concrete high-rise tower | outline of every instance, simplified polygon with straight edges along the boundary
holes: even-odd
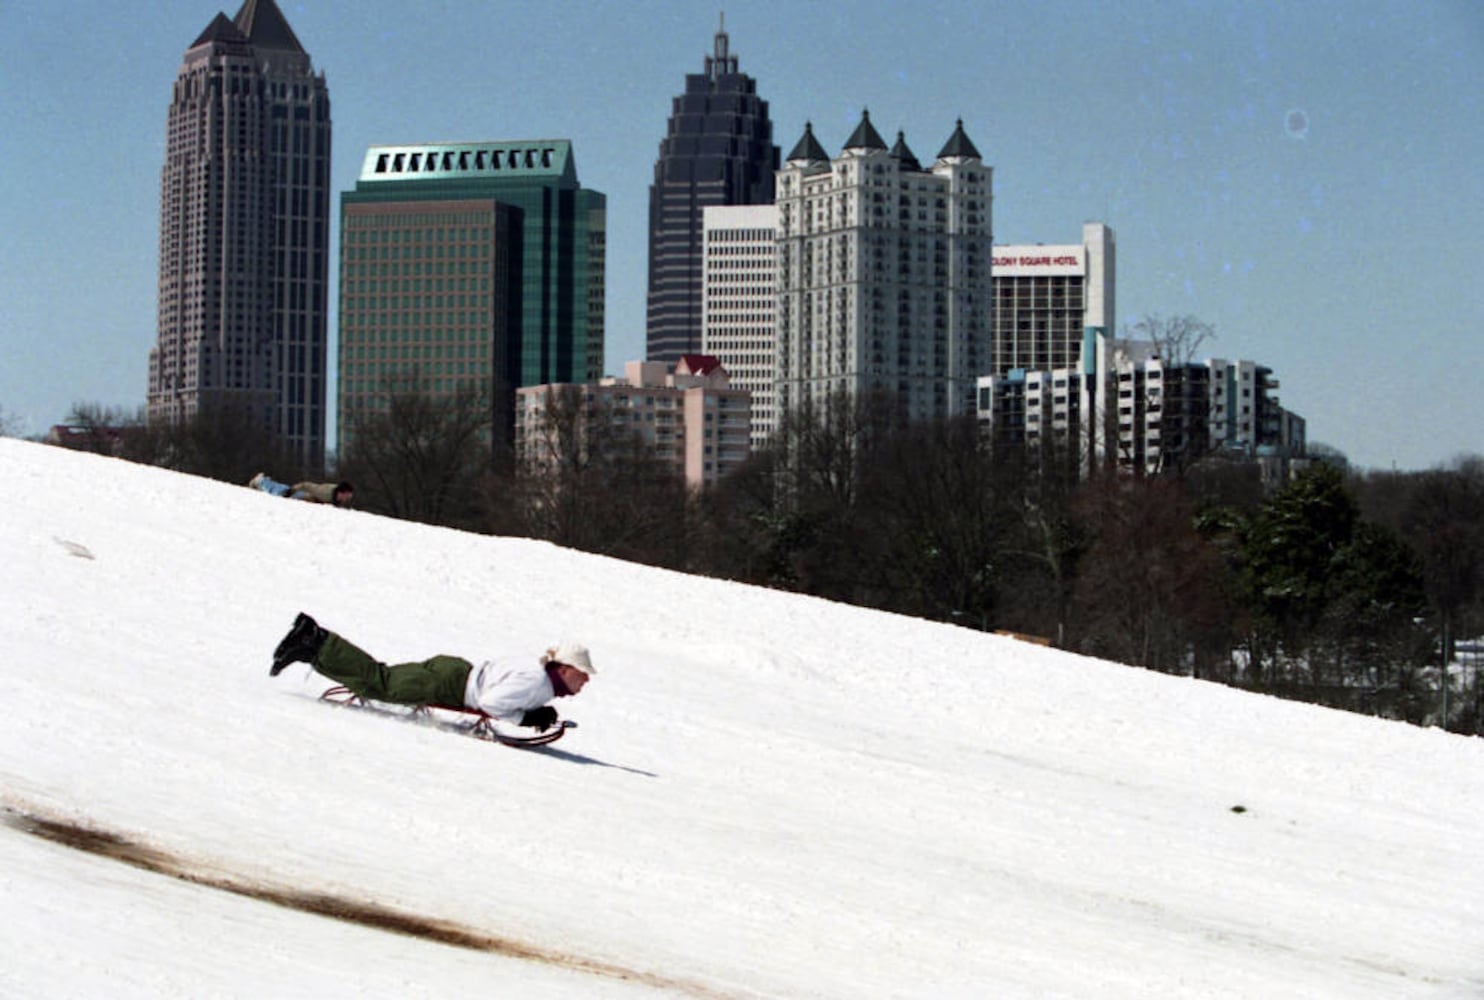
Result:
[[[162,175],[157,340],[149,359],[148,415],[152,422],[178,423],[206,410],[232,409],[268,427],[296,452],[307,471],[323,465],[325,445],[331,107],[325,82],[273,0],[247,0],[232,20],[219,13],[185,52],[172,94]]]
[[[762,448],[776,427],[777,416],[775,404],[776,362],[777,246],[778,212],[776,204],[749,206],[711,206],[704,211],[705,262],[703,354],[717,358],[729,373],[729,386],[751,392],[751,442],[754,449]]]
[[[713,54],[705,59],[703,73],[686,75],[685,92],[674,99],[666,137],[662,140],[650,192],[647,322],[647,358],[673,365],[684,354],[700,351],[703,317],[703,211],[706,206],[767,204],[773,202],[774,174],[779,165],[779,149],[773,142],[768,103],[757,96],[755,79],[738,71],[738,58],[729,52],[729,39],[724,27],[715,34]]]

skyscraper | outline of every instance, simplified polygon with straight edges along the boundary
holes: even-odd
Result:
[[[878,391],[898,398],[908,419],[925,420],[973,413],[976,377],[989,368],[992,332],[992,173],[959,123],[929,168],[921,166],[900,132],[889,149],[865,114],[832,162],[808,126],[778,176],[778,221],[777,408],[780,416],[805,406],[823,408],[828,398],[841,390],[853,398]]]
[[[597,382],[603,366],[606,196],[579,185],[571,141],[563,139],[370,147],[354,190],[342,193],[338,429],[343,449],[359,415],[387,408],[390,389],[411,379],[430,395],[448,395],[472,389],[487,394],[494,412],[493,434],[502,441],[512,428],[515,389],[526,385]]]
[[[760,449],[776,427],[777,415],[775,407],[776,358],[777,250],[778,211],[776,204],[751,206],[709,206],[704,211],[704,243],[705,249],[703,354],[716,357],[728,372],[731,386],[751,392],[751,447]]]
[[[247,0],[233,19],[219,13],[184,53],[169,106],[165,161],[162,173],[157,338],[149,359],[148,415],[152,422],[175,423],[212,409],[234,409],[269,428],[293,448],[307,469],[322,466],[325,446],[326,337],[331,119],[327,86],[273,0]]]
[[[706,206],[767,204],[773,201],[774,174],[779,164],[779,149],[773,142],[767,102],[758,98],[755,79],[738,71],[738,57],[729,53],[729,39],[724,27],[715,34],[713,54],[705,58],[703,73],[686,75],[685,92],[674,99],[666,137],[662,140],[650,191],[647,358],[674,365],[682,354],[699,352],[702,337],[703,211]]]

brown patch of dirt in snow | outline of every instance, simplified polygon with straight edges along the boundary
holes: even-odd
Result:
[[[0,804],[0,823],[50,842],[169,877],[299,911],[462,948],[536,962],[710,1000],[728,1000],[736,996],[697,983],[525,943],[446,920],[395,909],[373,901],[270,884],[210,871],[207,866],[153,847],[118,833],[73,821],[46,817],[33,812]]]

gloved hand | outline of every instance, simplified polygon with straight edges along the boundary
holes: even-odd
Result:
[[[543,706],[525,712],[520,721],[521,726],[534,728],[539,732],[543,732],[556,724],[558,720],[557,710],[550,706]]]

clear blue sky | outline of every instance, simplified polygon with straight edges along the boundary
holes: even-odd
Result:
[[[1107,3],[1099,0],[993,5],[977,0],[918,3],[733,0],[724,7],[733,51],[771,105],[777,143],[788,152],[808,119],[833,154],[867,108],[885,136],[902,128],[918,157],[931,158],[960,118],[994,172],[996,243],[1076,243],[1084,221],[1104,221],[1117,232],[1119,328],[1150,315],[1194,315],[1217,328],[1208,355],[1256,360],[1275,369],[1284,405],[1308,418],[1309,435],[1368,467],[1426,468],[1484,448],[1484,410],[1478,401],[1484,361],[1484,4],[1476,0]],[[79,400],[133,408],[142,405],[154,329],[159,182],[167,100],[182,53],[219,10],[211,0],[157,0],[149,4],[0,0],[0,410],[26,433],[41,433]],[[491,4],[449,0],[280,0],[280,6],[329,84],[334,118],[333,198],[351,187],[368,144],[557,137],[572,139],[581,182],[608,195],[607,370],[643,354],[648,182],[672,98],[709,50],[721,10],[679,0],[576,0],[555,4]]]

